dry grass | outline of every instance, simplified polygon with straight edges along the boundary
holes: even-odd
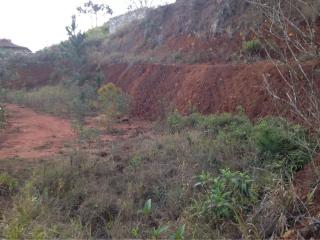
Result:
[[[110,237],[119,239],[130,238],[170,238],[175,235],[176,239],[203,238],[239,238],[280,236],[288,229],[296,225],[292,222],[304,216],[307,211],[294,196],[290,184],[286,179],[281,181],[281,176],[267,169],[262,169],[258,161],[263,159],[254,144],[254,139],[243,140],[243,134],[249,135],[255,126],[242,116],[221,115],[205,117],[198,114],[198,118],[192,116],[193,120],[185,119],[179,133],[162,130],[149,135],[141,135],[121,142],[103,143],[96,139],[87,144],[85,136],[64,160],[57,164],[45,164],[43,168],[39,169],[15,197],[12,210],[6,212],[6,218],[2,222],[2,232],[5,238],[104,238]],[[209,183],[206,188],[200,188],[197,184],[199,175],[207,172],[214,177],[219,176],[220,170],[227,168],[238,170],[254,179],[254,184],[250,188],[254,201],[241,198],[241,204],[235,208],[231,218],[225,218],[223,213],[216,219],[207,219],[201,212],[201,206],[210,200],[213,187]],[[150,209],[145,209],[149,199]],[[175,127],[182,123],[175,122]]]

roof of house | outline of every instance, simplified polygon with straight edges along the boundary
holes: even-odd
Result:
[[[17,44],[12,43],[12,41],[8,39],[0,39],[0,48],[7,48],[21,50],[26,50],[31,52],[32,51],[28,49],[28,48],[16,45]]]

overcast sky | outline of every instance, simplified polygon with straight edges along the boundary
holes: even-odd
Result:
[[[86,0],[0,0],[0,39],[3,38],[11,39],[16,44],[30,48],[33,51],[35,51],[59,42],[67,38],[65,28],[71,21],[71,15],[76,14],[76,8],[86,2]],[[126,12],[130,0],[96,0],[96,2],[102,2],[107,3],[110,5],[114,12],[113,16],[121,14]],[[79,20],[79,24],[83,29],[87,29],[94,25],[94,20],[89,17],[81,17]],[[107,21],[106,16],[104,19],[100,18],[100,22]],[[174,2],[174,0],[167,0],[165,2]],[[164,2],[165,0],[154,0],[160,2]]]

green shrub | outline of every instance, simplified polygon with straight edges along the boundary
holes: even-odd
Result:
[[[250,129],[252,128],[252,124],[248,118],[244,115],[233,115],[229,113],[222,113],[224,114],[211,115],[204,117],[199,120],[202,120],[198,123],[198,127],[203,130],[209,135],[213,136],[217,134],[222,131],[229,132],[233,134],[234,135],[238,135],[241,137],[245,137],[245,135],[250,135]]]
[[[100,108],[105,115],[106,119],[105,119],[108,124],[112,123],[115,119],[123,116],[129,113],[130,107],[130,100],[128,96],[119,88],[112,83],[108,83],[100,88],[99,90],[98,88],[98,96],[100,107]]]
[[[252,125],[250,121],[246,116],[242,114],[238,115],[233,115],[229,113],[217,114],[213,114],[205,116],[198,113],[193,113],[187,116],[183,116],[177,112],[173,112],[175,113],[170,114],[167,119],[167,123],[171,132],[178,132],[186,128],[192,128],[202,130],[209,135],[216,135],[220,131],[237,131],[238,127],[246,125],[250,127]]]
[[[305,129],[299,125],[292,124],[283,119],[277,118],[266,118],[257,123],[254,129],[254,138],[260,153],[260,157],[261,165],[275,171],[280,174],[287,177],[291,177],[291,174],[301,169],[305,164],[311,160],[312,156],[311,150],[312,148],[312,141],[308,136],[306,129]]]
[[[173,112],[175,113],[170,114],[167,119],[167,124],[168,122],[169,129],[172,133],[181,131],[185,126],[185,119],[182,115],[177,112]]]
[[[74,238],[78,239],[89,238],[85,234],[84,228],[79,221],[65,218],[65,213],[59,208],[54,208],[49,204],[54,204],[52,200],[50,202],[49,193],[46,189],[41,195],[37,189],[33,180],[26,182],[25,186],[21,190],[20,194],[16,197],[12,207],[11,213],[6,222],[5,226],[2,232],[4,238],[9,239],[28,239],[26,238],[35,239]],[[49,224],[48,219],[52,219]]]
[[[248,174],[240,172],[233,172],[228,169],[222,169],[218,177],[214,177],[207,173],[204,173],[199,176],[199,181],[195,186],[202,186],[204,193],[204,197],[196,202],[192,208],[193,214],[198,217],[203,218],[203,217],[208,221],[216,223],[224,219],[230,219],[235,220],[236,210],[247,212],[252,206],[256,200],[256,195],[253,186],[253,181]]]
[[[96,27],[89,30],[85,33],[86,39],[85,37],[84,44],[89,45],[98,45],[102,43],[108,37],[109,33],[109,29],[105,26],[100,26],[102,27]]]
[[[253,55],[259,54],[262,50],[262,45],[259,39],[254,39],[252,40],[251,40],[243,42],[243,48],[244,52],[248,54]]]
[[[0,128],[3,128],[6,120],[6,115],[4,107],[0,104]]]
[[[0,173],[0,196],[6,195],[12,193],[12,192],[17,190],[18,183],[17,180],[8,174],[6,173]]]
[[[212,166],[217,165],[239,170],[247,167],[251,165],[265,168],[279,175],[289,177],[292,173],[297,171],[303,167],[312,157],[312,153],[313,147],[312,140],[305,129],[299,125],[292,124],[283,119],[277,118],[266,118],[254,124],[243,114],[233,115],[229,113],[205,116],[195,113],[188,116],[183,116],[176,112],[168,116],[167,123],[171,133],[180,132],[184,129],[193,129],[202,133],[194,138],[189,139],[194,158],[198,159],[209,164],[208,166]]]

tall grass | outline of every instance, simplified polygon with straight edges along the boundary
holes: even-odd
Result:
[[[6,90],[5,97],[6,101],[20,105],[29,107],[34,109],[52,114],[65,116],[73,114],[78,116],[79,115],[85,115],[89,114],[93,110],[92,106],[92,102],[95,98],[95,90],[89,86],[80,87],[76,85],[66,86],[62,85],[50,86],[45,86],[37,89],[29,90]]]

